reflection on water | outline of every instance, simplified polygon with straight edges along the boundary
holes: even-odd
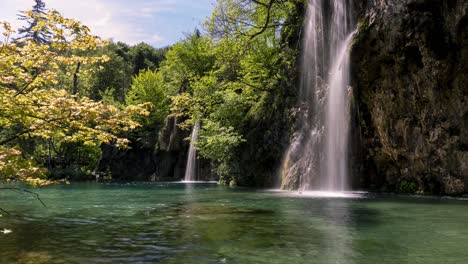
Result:
[[[233,189],[211,184],[156,183],[152,184],[94,184],[73,184],[69,186],[52,186],[37,190],[48,205],[47,209],[42,208],[33,198],[13,193],[0,193],[1,207],[15,213],[11,216],[5,215],[0,219],[0,230],[10,229],[13,233],[0,235],[0,263],[221,263],[443,263],[462,263],[468,256],[465,246],[468,242],[468,232],[465,225],[468,214],[468,202],[430,199],[372,197],[363,193],[338,195],[311,193],[257,191],[246,189]]]
[[[317,198],[365,198],[368,193],[366,192],[362,192],[340,191],[287,191],[276,189],[267,191],[272,192],[285,196],[289,196]]]
[[[328,202],[328,204],[322,208],[322,215],[325,219],[326,223],[324,230],[324,240],[327,246],[325,256],[326,254],[329,263],[353,263],[353,240],[350,229],[353,225],[352,221],[353,221],[351,213],[346,202],[339,200],[333,200]]]

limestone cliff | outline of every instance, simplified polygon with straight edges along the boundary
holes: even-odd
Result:
[[[468,2],[464,0],[377,0],[366,3],[360,2],[357,6],[361,7],[357,33],[352,48],[352,73],[354,92],[354,105],[356,112],[356,136],[360,138],[361,145],[354,161],[357,176],[356,186],[378,190],[408,192],[443,193],[454,194],[468,191]]]

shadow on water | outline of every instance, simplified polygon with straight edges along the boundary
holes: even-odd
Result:
[[[353,219],[353,223],[351,223],[355,226],[364,226],[368,227],[373,225],[377,225],[381,224],[382,220],[378,217],[381,215],[377,210],[363,207],[355,207],[351,209],[351,214]]]

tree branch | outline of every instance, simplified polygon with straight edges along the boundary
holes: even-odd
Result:
[[[29,129],[27,130],[22,131],[11,137],[2,141],[0,141],[0,145],[2,145],[6,144],[15,140],[21,136],[30,132],[32,131]]]
[[[33,77],[30,82],[27,83],[13,96],[16,97],[21,94],[27,89],[28,89],[31,84],[37,79],[42,72],[38,71],[40,72],[37,72],[37,73],[33,75]]]
[[[265,20],[265,22],[261,30],[250,36],[250,40],[251,40],[256,37],[260,35],[265,32],[268,28],[270,22],[271,12],[272,7],[274,2],[275,2],[274,0],[270,0],[270,1],[267,7],[267,16]]]
[[[3,187],[5,188],[0,188],[0,190],[7,190],[20,192],[24,192],[32,195],[35,196],[44,207],[47,208],[46,204],[43,202],[38,193],[33,192],[28,190],[18,188],[10,187]]]
[[[250,0],[253,2],[259,5],[261,5],[265,7],[267,7],[269,6],[265,3],[255,0]]]
[[[0,207],[0,211],[8,215],[11,215],[9,212],[1,208]]]

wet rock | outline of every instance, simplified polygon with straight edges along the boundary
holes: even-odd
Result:
[[[112,145],[104,145],[101,147],[102,155],[96,170],[95,174],[100,176],[100,179],[127,180],[130,181],[143,181],[150,180],[156,169],[156,165],[154,157],[154,150],[148,143],[149,139],[140,139],[133,140],[128,149],[120,149]]]
[[[396,191],[409,182],[416,184],[417,192],[457,194],[467,190],[468,101],[468,4],[465,0],[382,0],[369,2],[360,5],[359,29],[352,46],[352,76],[355,93],[358,133],[361,144],[355,155],[354,163],[365,164],[359,168],[360,181],[365,187],[380,190]]]

